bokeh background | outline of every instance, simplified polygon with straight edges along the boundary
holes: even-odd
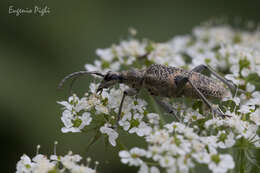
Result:
[[[12,0],[0,0],[0,126],[1,172],[14,172],[16,163],[24,152],[32,157],[36,152],[36,145],[41,144],[40,152],[46,154],[52,154],[54,140],[60,141],[57,148],[58,154],[65,154],[69,149],[84,156],[91,156],[93,160],[99,160],[101,163],[98,169],[101,172],[135,172],[136,168],[130,168],[121,164],[117,155],[113,154],[117,149],[104,146],[104,140],[100,140],[86,153],[85,149],[91,135],[81,134],[62,134],[60,130],[62,126],[60,119],[61,110],[56,101],[61,100],[68,96],[68,87],[61,91],[57,90],[57,84],[65,74],[84,69],[84,63],[90,63],[96,58],[95,49],[107,47],[128,37],[128,27],[135,27],[138,31],[138,38],[145,37],[159,42],[168,40],[177,35],[190,33],[193,27],[213,17],[227,17],[231,18],[240,17],[245,21],[250,20],[260,23],[260,1],[196,0],[174,0],[170,1],[134,0],[129,1],[117,0],[89,0],[67,1],[39,0],[16,1]],[[12,5],[16,8],[32,8],[36,6],[50,8],[50,14],[41,17],[31,14],[19,16],[8,14],[8,8]],[[88,82],[92,79],[79,80],[74,90],[79,94],[86,90]],[[124,141],[131,146],[141,142],[136,138],[124,137]]]

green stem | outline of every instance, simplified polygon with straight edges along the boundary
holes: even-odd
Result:
[[[151,162],[145,161],[146,164],[152,166],[159,166],[159,163]]]
[[[162,112],[159,107],[155,100],[154,99],[151,95],[149,95],[149,99],[151,102],[153,108],[156,113],[159,114],[160,118],[161,122],[160,120],[161,124],[159,125],[164,125],[166,121],[165,120],[162,114]]]
[[[246,166],[245,154],[245,150],[241,149],[243,150],[240,150],[240,173],[245,173],[246,169],[245,171],[246,167],[245,164]]]

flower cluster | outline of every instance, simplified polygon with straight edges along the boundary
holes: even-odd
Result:
[[[48,158],[48,157],[42,154],[38,154],[38,151],[37,154],[32,159],[28,156],[26,154],[22,155],[20,159],[17,163],[16,169],[16,173],[68,173],[96,173],[96,168],[94,169],[90,168],[89,165],[92,159],[88,158],[87,159],[87,165],[81,164],[80,163],[81,159],[83,158],[79,155],[77,154],[73,154],[70,150],[67,155],[63,156],[56,155],[56,153],[55,153]],[[98,165],[98,162],[95,162],[96,166]],[[37,150],[39,149],[38,147]]]
[[[154,129],[151,134],[147,135],[145,139],[148,144],[147,150],[142,149],[138,148],[134,148],[129,151],[120,151],[119,155],[121,158],[122,163],[127,163],[130,165],[141,166],[141,172],[148,172],[149,168],[147,165],[147,163],[156,165],[156,161],[158,163],[158,167],[150,167],[154,169],[160,170],[158,168],[162,169],[166,169],[166,172],[189,172],[189,169],[193,168],[196,163],[203,164],[207,164],[210,170],[214,172],[225,172],[229,169],[234,168],[234,162],[231,156],[227,154],[220,154],[217,152],[217,148],[225,144],[218,143],[218,138],[215,136],[198,136],[193,130],[193,128],[188,127],[180,123],[174,122],[165,125],[163,129]],[[150,160],[148,162],[144,160]]]
[[[253,149],[260,148],[260,142],[259,130],[260,122],[260,31],[248,31],[236,30],[228,26],[197,26],[190,35],[178,36],[164,43],[158,43],[148,40],[138,40],[134,38],[124,41],[105,49],[97,49],[96,53],[99,57],[93,64],[85,64],[86,71],[97,70],[101,72],[126,70],[131,68],[146,69],[152,64],[161,64],[190,70],[201,64],[209,65],[233,84],[237,88],[232,91],[233,95],[227,96],[218,102],[220,109],[231,118],[221,119],[203,108],[200,100],[184,101],[168,99],[170,104],[178,110],[178,118],[171,122],[165,121],[161,112],[149,108],[150,104],[154,103],[150,97],[126,97],[120,117],[118,118],[118,110],[124,91],[128,86],[121,84],[107,90],[103,91],[101,95],[96,95],[97,84],[90,83],[90,91],[80,98],[74,94],[66,101],[58,102],[64,109],[61,119],[64,124],[61,132],[87,132],[93,129],[98,129],[97,133],[104,134],[112,146],[116,146],[120,130],[126,131],[129,135],[135,133],[147,143],[146,148],[135,147],[129,150],[125,149],[119,152],[122,163],[140,167],[139,173],[154,172],[188,172],[198,166],[203,166],[207,165],[208,169],[215,173],[224,173],[236,167],[236,160],[244,160],[250,164],[257,164],[251,156],[247,155],[247,160],[243,154],[240,158],[235,158],[231,153],[239,152],[246,153]]]
[[[147,113],[146,103],[143,99],[127,97],[123,106],[122,112],[122,116],[119,122],[116,121],[116,117],[118,116],[118,111],[123,92],[126,88],[126,86],[120,85],[119,88],[114,88],[109,91],[103,91],[101,95],[96,94],[97,84],[91,83],[90,86],[90,93],[85,94],[85,96],[80,99],[75,95],[69,97],[68,101],[62,101],[58,103],[64,106],[64,110],[61,119],[65,126],[61,129],[63,133],[72,132],[80,132],[86,130],[97,129],[98,127],[100,133],[105,134],[108,138],[109,141],[112,146],[116,146],[116,140],[119,134],[114,128],[118,123],[122,129],[131,133],[135,133],[139,136],[143,136],[151,132],[151,125],[158,126],[159,122],[159,115],[154,113]]]

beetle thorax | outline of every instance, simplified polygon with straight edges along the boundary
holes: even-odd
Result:
[[[126,71],[121,72],[122,79],[121,83],[123,83],[127,85],[132,88],[139,89],[142,87],[143,81],[144,71],[140,70],[130,69],[132,70]]]

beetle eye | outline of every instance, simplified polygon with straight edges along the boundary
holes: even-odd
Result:
[[[113,80],[117,80],[118,78],[119,77],[115,74],[108,74],[103,78],[107,81]]]

